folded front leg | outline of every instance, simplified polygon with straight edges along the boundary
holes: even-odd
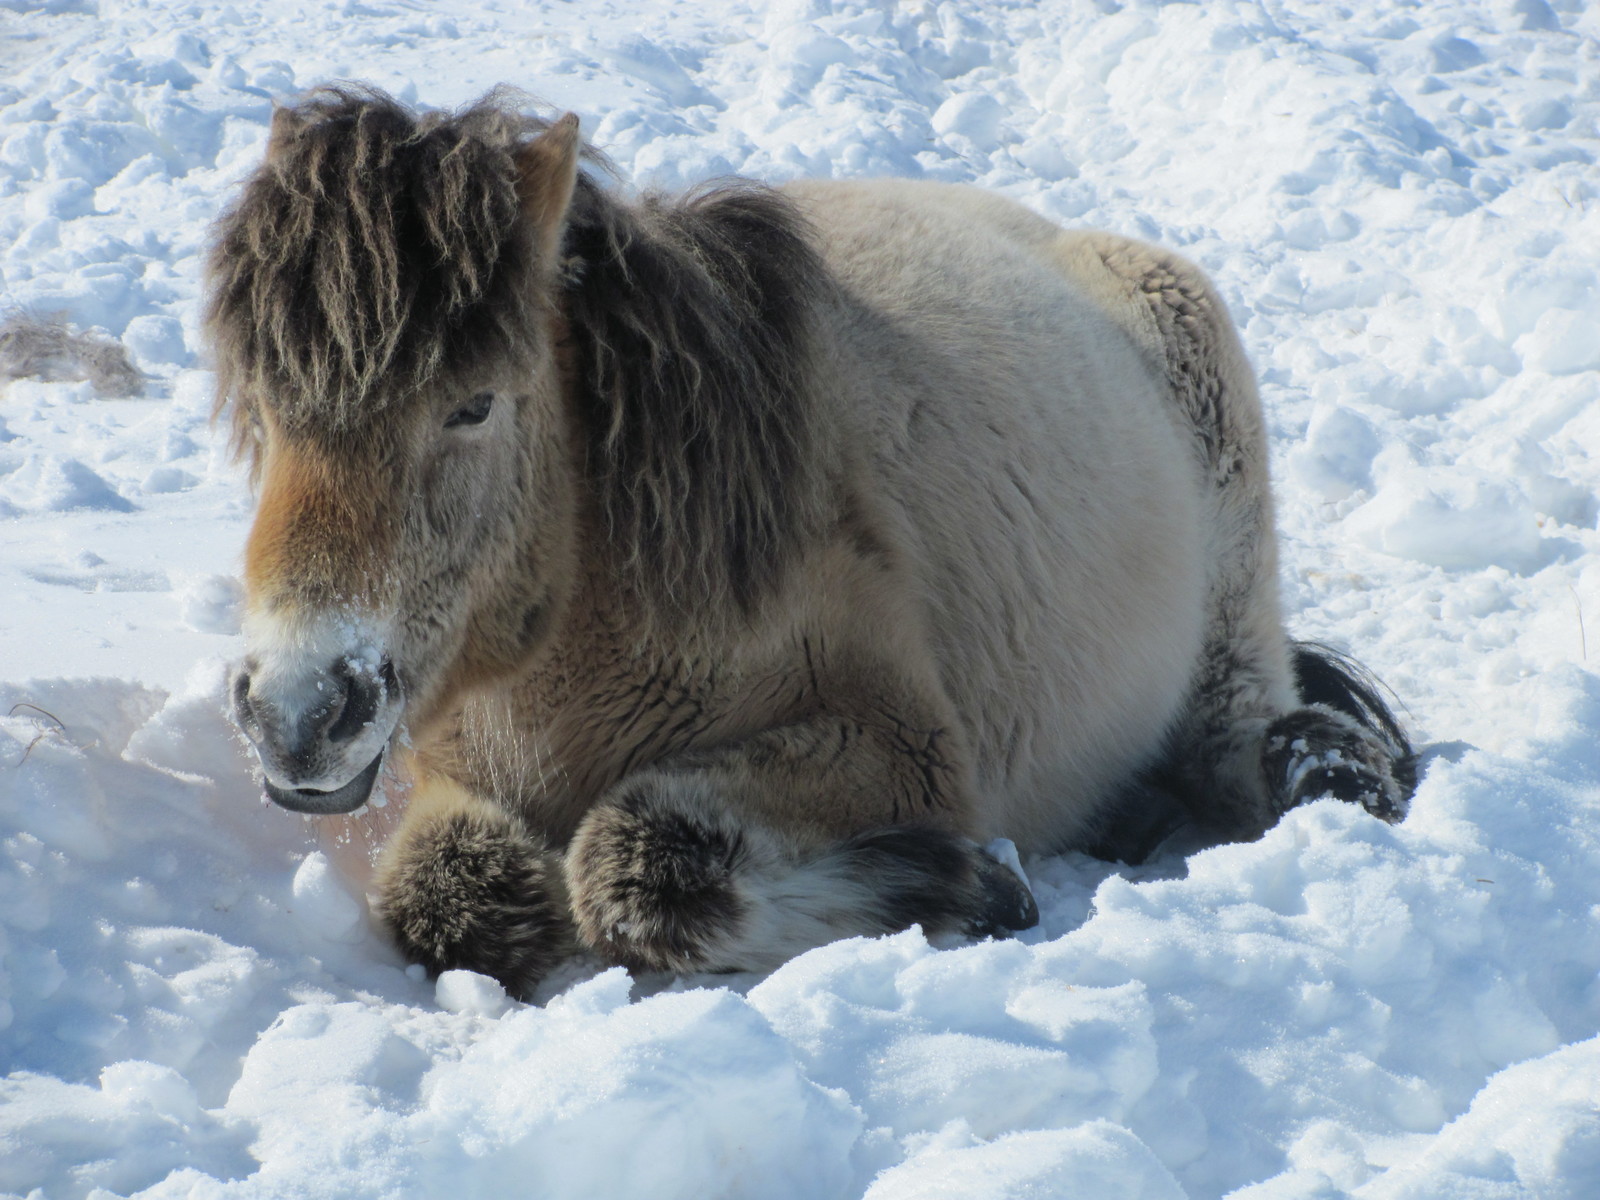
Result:
[[[555,964],[575,949],[560,856],[500,807],[475,796],[447,777],[435,776],[417,783],[400,830],[385,852],[378,874],[379,910],[403,954],[435,974],[447,969],[466,968],[496,978],[513,996],[526,997]]]
[[[621,782],[583,821],[567,857],[566,870],[578,932],[583,941],[605,957],[635,968],[678,971],[767,970],[810,948],[848,936],[881,934],[920,924],[926,932],[956,931],[981,937],[1031,927],[1039,919],[1033,899],[1019,878],[958,833],[928,822],[880,826],[822,845],[751,815],[720,787],[717,771],[686,769],[644,771]]]

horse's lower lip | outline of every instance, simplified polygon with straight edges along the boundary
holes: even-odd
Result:
[[[341,787],[330,791],[307,789],[280,788],[264,780],[264,789],[270,799],[284,808],[300,813],[324,815],[349,813],[362,806],[369,798],[383,760],[381,751],[368,766],[349,782]]]

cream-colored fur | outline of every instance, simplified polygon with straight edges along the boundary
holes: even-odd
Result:
[[[503,799],[559,845],[605,817],[593,806],[640,769],[666,764],[690,773],[698,803],[709,787],[736,818],[814,852],[785,876],[769,848],[747,882],[769,896],[827,891],[828,847],[859,831],[912,820],[983,840],[1005,836],[1030,853],[1086,845],[1130,781],[1190,737],[1189,758],[1231,818],[1258,829],[1273,817],[1259,780],[1263,730],[1295,702],[1277,599],[1264,445],[1253,384],[1220,305],[1197,271],[1162,251],[1105,235],[1070,234],[1010,203],[970,189],[886,182],[791,184],[844,288],[823,335],[837,349],[814,389],[835,458],[834,533],[812,545],[754,625],[727,639],[640,643],[602,569],[579,581],[565,627],[526,677],[472,701],[457,733],[427,748],[436,765]],[[764,901],[744,938],[718,933],[705,965],[763,964],[809,937],[864,929],[861,890],[838,886],[832,910],[811,903],[782,936],[764,937],[778,905]],[[1228,655],[1230,691],[1210,712],[1195,710],[1207,653]],[[603,926],[605,905],[586,901],[605,868],[568,866],[577,914]],[[1225,744],[1204,747],[1205,726],[1221,721]],[[1189,319],[1187,343],[1163,328]],[[1189,395],[1211,383],[1210,410]]]
[[[1219,297],[1196,268],[1168,252],[1108,234],[1067,232],[1011,202],[973,189],[918,182],[810,182],[787,185],[829,279],[811,293],[786,411],[803,419],[792,521],[772,541],[787,557],[741,596],[699,553],[662,556],[678,594],[662,597],[638,581],[649,556],[620,536],[585,437],[562,282],[550,262],[537,258],[528,310],[546,314],[535,342],[463,379],[444,374],[376,422],[363,467],[287,439],[269,408],[257,431],[266,497],[251,547],[255,623],[387,630],[365,654],[402,683],[368,722],[393,722],[403,701],[421,782],[382,868],[383,907],[404,948],[433,967],[474,966],[526,993],[568,934],[622,963],[672,969],[760,967],[829,937],[921,923],[978,932],[1021,927],[1037,915],[1025,893],[974,846],[1004,836],[1029,853],[1094,846],[1160,780],[1202,820],[1234,836],[1255,834],[1303,794],[1308,762],[1328,746],[1365,772],[1344,789],[1385,815],[1398,809],[1392,753],[1343,712],[1300,703],[1279,607],[1265,437],[1253,377]],[[331,674],[322,640],[289,663],[265,635],[235,689],[243,716],[272,734],[272,714],[310,712],[284,749],[281,795],[343,804],[370,751],[344,752],[317,700],[273,695],[271,687],[321,691]],[[517,186],[543,255],[558,245],[575,183],[576,126],[565,121],[519,149]],[[702,520],[711,479],[657,479],[670,521]],[[728,420],[747,466],[789,435]],[[344,567],[381,551],[340,547],[350,527],[383,531],[385,564]],[[460,393],[484,386],[496,399],[464,428]],[[322,596],[358,597],[380,617],[362,623]]]

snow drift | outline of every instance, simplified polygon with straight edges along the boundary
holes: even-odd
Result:
[[[0,1194],[23,1196],[963,1197],[1591,1197],[1600,1193],[1600,699],[1600,291],[1600,21],[1580,0],[995,3],[979,7],[906,0],[501,5],[479,0],[437,9],[407,0],[164,5],[125,0],[0,0],[0,266],[4,304],[121,342],[142,379],[142,396],[113,400],[84,379],[13,379],[0,408]],[[526,1006],[466,972],[430,982],[397,958],[366,913],[365,871],[388,814],[308,822],[262,803],[223,711],[222,665],[237,648],[237,564],[251,499],[208,422],[211,389],[195,324],[206,224],[261,152],[273,97],[353,76],[427,103],[459,104],[504,80],[581,114],[586,129],[637,183],[671,187],[730,170],[771,179],[889,173],[977,181],[1061,221],[1165,241],[1202,263],[1223,289],[1262,377],[1276,457],[1287,603],[1297,632],[1353,650],[1400,694],[1427,760],[1411,818],[1395,828],[1326,801],[1292,813],[1261,841],[1128,868],[1071,855],[1028,863],[1044,919],[1017,941],[930,945],[917,931],[819,948],[766,977],[639,978],[576,961]]]

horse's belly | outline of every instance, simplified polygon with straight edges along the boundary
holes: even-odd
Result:
[[[1009,446],[947,464],[972,480],[965,489],[919,488],[934,640],[946,689],[968,729],[985,832],[1010,837],[1029,850],[1070,845],[1132,774],[1155,759],[1187,695],[1204,636],[1205,557],[1200,498],[1187,451],[1166,421],[1118,421],[1074,438],[1042,422]]]
[[[836,199],[818,212],[835,265],[863,305],[838,331],[858,365],[856,410],[872,488],[888,501],[898,543],[910,548],[934,656],[975,758],[982,830],[1035,850],[1070,845],[1132,774],[1155,759],[1187,693],[1202,647],[1207,579],[1205,483],[1167,388],[1123,331],[1048,263],[1053,227],[1019,209],[965,190],[816,185],[802,194]]]

